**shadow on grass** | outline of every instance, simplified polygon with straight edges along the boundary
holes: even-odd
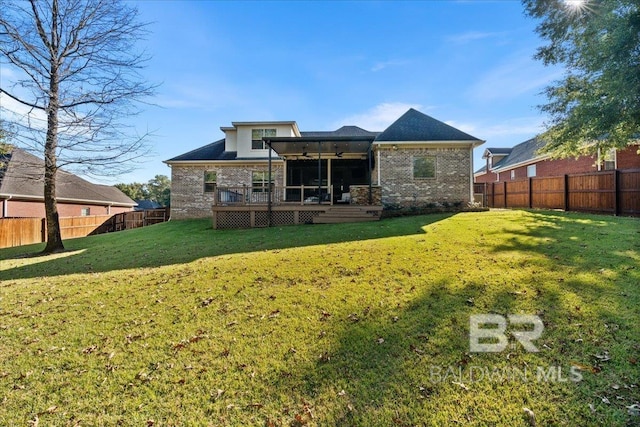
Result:
[[[236,230],[212,230],[209,220],[175,221],[133,230],[65,241],[66,252],[43,256],[24,254],[27,250],[34,254],[41,250],[43,245],[0,250],[0,260],[15,260],[13,264],[25,264],[14,266],[10,265],[0,272],[0,280],[5,280],[84,273],[104,272],[134,268],[149,268],[190,262],[200,258],[251,252],[366,240],[423,233],[422,227],[449,218],[454,214],[436,214],[420,216],[388,219],[375,222],[321,225],[308,225]],[[20,262],[24,258],[30,258],[28,262]]]
[[[533,408],[541,425],[629,425],[638,419],[627,413],[626,407],[638,401],[633,395],[640,369],[634,358],[640,345],[638,341],[638,260],[628,250],[637,246],[637,236],[617,235],[616,224],[596,217],[588,219],[560,214],[535,212],[526,222],[526,231],[512,229],[508,226],[499,232],[508,234],[507,242],[487,248],[493,254],[514,251],[537,257],[555,276],[537,277],[538,266],[527,266],[531,273],[523,283],[504,285],[473,280],[461,287],[451,279],[425,284],[426,292],[417,296],[405,307],[387,311],[366,307],[335,324],[336,339],[326,344],[326,352],[304,366],[296,366],[295,373],[281,372],[273,380],[278,390],[297,389],[305,398],[296,411],[294,425],[309,423],[314,405],[328,410],[317,418],[325,425],[495,425],[530,426],[522,407]],[[515,314],[537,314],[545,324],[544,335],[535,343],[542,350],[538,353],[528,353],[520,346],[510,347],[500,354],[469,353],[469,315],[482,313]],[[477,376],[476,381],[470,380],[470,368],[530,369],[526,382],[519,377],[497,380]],[[558,367],[566,374],[575,363],[583,366],[582,382],[537,377],[537,366],[549,373]],[[559,282],[550,280],[582,269],[590,273],[615,268],[606,284],[575,274]],[[602,229],[608,240],[599,242],[588,237]],[[611,356],[612,360],[603,362],[603,355]]]

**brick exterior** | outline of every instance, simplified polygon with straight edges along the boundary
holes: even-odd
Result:
[[[6,213],[4,212],[5,204],[3,200],[0,200],[0,218],[6,217],[41,218],[45,218],[45,210],[43,201],[32,201],[6,200]],[[90,208],[90,216],[99,215],[107,215],[109,212],[109,207],[102,205],[76,204],[64,203],[58,202],[58,212],[60,217],[81,216],[83,208]],[[117,207],[110,207],[110,214],[115,214],[134,210],[133,208]]]
[[[640,153],[639,155],[640,146],[636,145],[637,146],[631,146],[624,150],[617,153],[617,165],[618,169],[635,169],[640,168]]]
[[[566,174],[574,174],[595,172],[598,170],[597,165],[597,156],[581,156],[577,158],[548,159],[535,162],[536,166],[536,177],[559,176]],[[527,179],[527,165],[499,172],[499,180],[494,172],[486,173],[475,178],[475,183],[494,182],[498,182]],[[618,152],[617,156],[617,169],[627,169],[640,168],[640,155],[637,154],[638,146],[631,146],[626,149]],[[511,173],[512,169],[514,173],[513,179]]]
[[[380,168],[380,185],[382,189],[382,202],[386,205],[398,205],[404,207],[420,206],[432,203],[452,203],[461,202],[465,204],[470,201],[471,159],[470,148],[415,148],[398,144],[396,149],[380,147],[380,158],[373,175],[377,177],[377,169]],[[417,156],[433,156],[436,160],[436,178],[424,179],[413,179],[413,158]]]
[[[211,216],[211,208],[214,202],[214,192],[204,192],[204,175],[206,171],[215,171],[217,176],[217,185],[231,187],[252,186],[252,171],[268,171],[268,162],[242,165],[237,164],[227,165],[196,165],[192,166],[172,165],[171,206],[171,219],[205,218]],[[279,162],[273,162],[272,169],[275,185],[283,185],[283,164]]]
[[[351,204],[356,205],[374,205],[378,206],[382,204],[382,196],[381,187],[374,185],[371,189],[371,203],[369,203],[369,185],[351,185],[350,190]]]

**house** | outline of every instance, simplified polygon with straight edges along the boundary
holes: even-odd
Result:
[[[473,148],[485,142],[411,108],[382,132],[373,132],[354,126],[345,126],[333,131],[300,131],[296,121],[234,122],[228,127],[220,127],[225,138],[165,161],[172,168],[171,193],[172,218],[179,219],[212,216],[212,206],[228,207],[234,205],[315,205],[318,211],[323,206],[413,206],[437,203],[466,204],[473,198]]]
[[[21,149],[13,147],[8,153],[0,156],[0,218],[17,217],[34,217],[45,218],[44,197],[44,164],[43,160]],[[136,203],[118,189],[112,186],[94,184],[63,170],[58,170],[56,186],[57,205],[60,217],[105,215],[120,213],[133,210]]]
[[[532,138],[511,148],[486,148],[483,154],[486,164],[474,173],[475,183],[512,181],[535,177],[558,176],[568,174],[588,173],[603,170],[640,168],[640,158],[637,145],[630,145],[626,148],[621,150],[611,150],[606,153],[598,153],[598,155],[585,155],[577,157],[558,159],[552,159],[550,155],[539,153],[545,144],[538,138]]]
[[[161,204],[154,200],[142,199],[136,199],[135,202],[138,205],[133,209],[136,211],[142,211],[149,210],[162,209],[163,207]]]

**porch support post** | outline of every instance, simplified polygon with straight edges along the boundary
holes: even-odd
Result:
[[[321,143],[322,142],[318,141],[318,204],[320,205],[322,200],[322,196],[321,192],[322,186],[321,171],[321,167],[322,163],[321,162]]]
[[[372,144],[370,143],[367,151],[368,161],[368,182],[369,186],[368,193],[368,203],[371,207],[372,203],[372,150]]]
[[[271,228],[272,222],[272,184],[271,186],[272,178],[272,152],[271,141],[266,141],[269,147],[268,162],[268,199],[267,226]]]
[[[328,187],[327,191],[329,195],[330,205],[333,205],[333,191],[331,178],[332,168],[332,159],[328,157],[327,162],[327,187]]]

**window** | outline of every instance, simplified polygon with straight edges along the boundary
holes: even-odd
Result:
[[[215,190],[216,185],[217,181],[217,172],[215,171],[205,171],[204,174],[204,191],[205,193],[210,192],[214,192]]]
[[[269,173],[266,171],[253,171],[252,174],[252,192],[268,192],[268,183]],[[274,180],[272,175],[271,186],[273,186]]]
[[[515,178],[515,170],[511,170],[510,175],[511,180],[514,180]]]
[[[436,161],[435,157],[413,157],[413,175],[414,179],[421,179],[436,178]]]
[[[86,207],[88,208],[81,208],[81,216],[90,216],[90,208]]]
[[[527,166],[527,177],[536,177],[536,164],[531,165]]]
[[[600,155],[599,162],[599,170],[616,170],[616,149],[610,149],[603,155],[598,151]]]
[[[252,129],[252,150],[263,150],[267,148],[265,142],[261,139],[264,137],[276,137],[276,129]]]

